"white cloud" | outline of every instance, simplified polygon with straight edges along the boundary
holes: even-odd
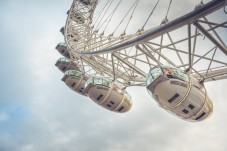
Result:
[[[3,122],[9,119],[10,117],[11,116],[4,111],[1,111],[0,114],[0,122]]]
[[[7,123],[11,117],[8,113],[3,110],[0,114],[0,151],[38,151],[42,150],[67,151],[88,151],[92,150],[105,151],[136,151],[141,150],[146,151],[155,150],[153,151],[190,150],[200,151],[204,150],[209,151],[214,150],[223,151],[227,150],[226,142],[227,138],[226,133],[227,114],[225,97],[227,99],[226,89],[227,81],[225,80],[219,82],[207,83],[207,89],[210,97],[213,101],[214,105],[214,112],[212,116],[204,122],[198,123],[192,123],[181,120],[171,115],[157,105],[157,104],[148,94],[146,89],[137,87],[127,89],[132,96],[134,103],[132,109],[128,113],[120,114],[110,112],[98,106],[88,98],[79,95],[69,89],[64,83],[60,81],[62,74],[54,65],[55,61],[59,58],[58,52],[54,49],[55,45],[63,39],[59,31],[66,18],[66,14],[58,15],[66,11],[70,6],[54,6],[63,10],[54,9],[48,10],[50,6],[49,4],[45,6],[43,11],[39,10],[36,16],[42,18],[40,23],[32,24],[30,28],[22,31],[26,36],[22,39],[24,51],[18,46],[19,51],[15,51],[13,55],[21,55],[27,62],[26,67],[30,73],[27,73],[31,79],[21,79],[23,83],[29,83],[31,94],[23,93],[30,96],[26,99],[13,101],[19,104],[23,101],[26,108],[30,110],[30,115],[25,119],[17,117],[11,122]],[[37,19],[28,19],[26,23],[31,23]],[[14,31],[18,30],[16,26],[18,22],[14,22]],[[15,15],[18,9],[11,9]],[[5,52],[7,57],[13,54]],[[22,89],[17,88],[19,94]],[[57,4],[56,0],[51,2]],[[19,16],[20,20],[24,16]],[[23,84],[19,86],[23,89]],[[26,52],[25,54],[21,54],[21,52]],[[65,3],[57,1],[61,4]],[[10,64],[6,64],[10,67]]]
[[[21,146],[19,149],[19,151],[34,151],[34,147],[33,144],[28,144]]]

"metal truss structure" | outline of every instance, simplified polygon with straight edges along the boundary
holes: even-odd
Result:
[[[205,4],[197,6],[195,10],[171,21],[165,21],[160,26],[146,30],[142,28],[133,34],[126,35],[124,31],[118,36],[114,36],[114,34],[106,35],[104,32],[100,33],[92,24],[93,20],[96,16],[96,8],[100,2],[96,0],[90,1],[90,4],[85,4],[78,0],[74,0],[70,10],[69,10],[64,32],[65,41],[70,52],[71,59],[79,62],[83,70],[83,72],[89,75],[102,75],[114,81],[117,81],[126,87],[133,86],[144,86],[145,84],[147,72],[153,67],[159,65],[166,65],[178,68],[180,68],[186,72],[188,72],[203,82],[225,79],[227,78],[227,20],[225,8],[227,1],[225,0],[213,0]]]

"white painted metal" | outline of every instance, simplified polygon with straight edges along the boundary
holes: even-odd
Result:
[[[111,78],[127,86],[140,85],[144,85],[146,73],[152,67],[159,64],[165,64],[184,69],[193,68],[192,74],[207,72],[208,73],[215,70],[226,68],[227,64],[227,59],[223,59],[222,53],[225,53],[223,44],[225,40],[219,42],[216,40],[215,46],[220,43],[218,46],[217,52],[213,58],[208,56],[210,52],[211,54],[213,50],[203,50],[201,54],[197,49],[201,49],[202,47],[198,41],[201,41],[202,37],[199,31],[193,23],[202,25],[203,24],[208,24],[210,28],[203,27],[203,33],[209,33],[213,39],[217,39],[213,36],[218,35],[218,33],[214,29],[221,28],[226,31],[225,27],[227,24],[225,19],[221,22],[209,21],[209,15],[215,13],[216,10],[220,9],[226,5],[224,0],[214,0],[204,5],[199,6],[193,11],[181,17],[156,28],[149,29],[135,34],[116,37],[110,36],[106,36],[102,34],[98,34],[91,25],[94,17],[94,12],[97,5],[97,1],[90,1],[88,5],[84,5],[80,0],[74,0],[71,8],[69,12],[65,28],[65,40],[72,56],[71,59],[77,58],[81,65],[86,63],[87,67],[83,67],[84,72],[91,71],[91,67],[93,70],[93,74],[100,74]],[[184,26],[189,27],[190,24],[190,31],[185,31],[185,36],[180,39],[174,40],[178,30],[185,30]],[[202,69],[199,65],[200,62],[206,62],[211,64],[209,68],[204,66]],[[216,77],[210,76],[205,76],[201,73],[196,75],[203,75],[198,78],[203,79],[207,78],[211,79]],[[188,41],[187,47],[180,49],[179,44],[186,45],[185,41]],[[158,44],[156,40],[162,37],[162,41]],[[80,16],[78,20],[71,16]],[[205,39],[206,42],[213,43],[213,40],[209,41]],[[188,60],[185,60],[185,56],[188,56]],[[216,32],[216,34],[214,35],[210,32]],[[171,55],[175,52],[174,56]],[[187,50],[188,47],[191,50]]]

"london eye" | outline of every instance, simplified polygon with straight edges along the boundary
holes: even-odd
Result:
[[[138,86],[145,87],[149,93],[160,107],[172,114],[186,121],[201,121],[209,117],[212,113],[213,109],[213,105],[207,93],[204,83],[219,80],[227,79],[227,16],[227,0],[213,0],[205,2],[201,1],[195,3],[185,11],[178,12],[180,7],[190,2],[176,0],[162,1],[134,0],[130,1],[122,0],[74,0],[67,14],[66,24],[60,30],[64,37],[65,41],[58,44],[56,48],[63,57],[56,62],[56,66],[64,73],[62,80],[66,85],[74,91],[89,98],[99,105],[111,111],[121,113],[129,111],[133,105],[131,96],[127,91],[127,87]]]

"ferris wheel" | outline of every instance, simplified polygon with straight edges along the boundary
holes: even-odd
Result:
[[[189,121],[201,121],[211,115],[213,107],[204,86],[204,82],[227,79],[227,18],[226,0],[213,0],[205,3],[202,1],[195,5],[186,8],[181,1],[177,0],[163,1],[134,0],[130,1],[118,0],[74,0],[69,11],[65,26],[60,30],[65,37],[65,43],[59,43],[56,48],[64,57],[57,61],[56,65],[64,74],[63,80],[66,85],[79,94],[90,97],[97,104],[109,110],[122,113],[130,110],[132,103],[132,99],[126,90],[127,87],[136,86],[142,86],[146,87],[148,92],[157,102],[162,108],[182,119]]]

